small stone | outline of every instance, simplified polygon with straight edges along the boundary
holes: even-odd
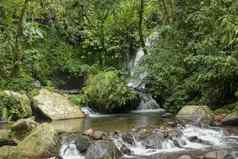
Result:
[[[123,154],[130,155],[132,154],[132,152],[127,146],[123,144],[120,149],[120,150]]]
[[[172,127],[176,127],[177,125],[177,123],[173,121],[170,121],[166,124],[168,124],[168,126]]]
[[[104,132],[100,131],[94,131],[93,136],[94,139],[98,140],[102,139],[104,139],[102,138],[106,136]]]
[[[223,122],[223,121],[225,117],[225,115],[223,114],[219,114],[221,115],[217,115],[214,117],[214,121],[219,123]]]
[[[122,137],[123,141],[131,145],[135,145],[135,143],[133,135],[129,133],[125,133],[127,134],[123,134]]]
[[[83,136],[84,135],[91,137],[93,136],[94,132],[95,131],[91,128],[86,130],[83,132]]]
[[[192,159],[191,156],[185,155],[180,157],[178,158],[180,159]]]

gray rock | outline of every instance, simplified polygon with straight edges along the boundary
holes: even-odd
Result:
[[[142,145],[146,147],[147,148],[157,149],[161,149],[162,148],[162,144],[163,138],[160,134],[153,133],[155,134],[152,134],[146,137],[142,140]]]
[[[78,135],[75,139],[75,143],[77,148],[81,153],[85,153],[90,145],[91,143],[91,142],[88,137],[80,135],[79,137]]]
[[[128,155],[132,155],[133,152],[125,145],[124,144],[120,147],[120,151],[124,154]]]
[[[95,143],[91,144],[87,151],[86,155],[86,159],[104,159],[108,158],[113,159],[119,159],[122,155],[122,154],[114,144],[112,141],[96,141]]]
[[[90,141],[89,137],[76,133],[77,134],[70,134],[70,135],[66,133],[67,134],[63,134],[61,137],[61,141],[62,139],[61,145],[73,145],[71,144],[75,145],[76,149],[81,153],[85,153],[92,142]]]
[[[53,120],[71,119],[74,118],[81,118],[85,117],[85,116],[78,107],[73,104],[67,97],[58,93],[52,92],[46,89],[41,89],[39,92],[39,94],[37,96],[33,97],[34,107],[39,110],[46,116],[50,119]]]
[[[206,123],[208,124],[212,122],[213,121],[213,117],[214,115],[210,108],[207,106],[190,105],[186,105],[188,106],[185,106],[177,113],[176,118],[177,118],[181,120],[185,120],[193,122],[195,124],[200,124],[200,122]]]
[[[233,155],[229,154],[228,154],[223,158],[226,159],[236,159]]]
[[[124,133],[126,134],[122,134],[122,137],[123,141],[131,145],[135,145],[135,141],[133,135],[129,133]]]

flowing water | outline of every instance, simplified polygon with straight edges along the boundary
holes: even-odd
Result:
[[[145,85],[144,80],[147,76],[148,74],[146,70],[141,69],[140,65],[143,61],[145,55],[144,50],[141,46],[136,53],[136,54],[135,58],[131,59],[131,60],[129,63],[129,69],[130,77],[131,77],[129,81],[128,82],[128,87],[133,88],[138,90],[142,90],[145,89]],[[154,32],[146,39],[145,44],[146,49],[151,48],[153,48],[155,45],[157,41],[158,43],[159,36],[158,32]]]
[[[177,159],[182,156],[192,159],[238,159],[238,134],[228,133],[222,128],[207,127],[203,128],[191,125],[181,126],[182,125],[173,126],[169,125],[174,122],[174,119],[161,118],[165,112],[153,98],[150,94],[143,93],[145,86],[144,80],[148,74],[145,70],[140,71],[140,64],[143,62],[144,54],[143,48],[139,48],[134,59],[132,59],[129,65],[130,74],[131,78],[128,82],[128,87],[138,91],[141,101],[137,109],[127,114],[112,115],[106,115],[95,112],[88,107],[82,108],[82,111],[89,117],[85,119],[62,121],[58,121],[53,123],[57,129],[67,130],[71,132],[83,131],[91,128],[95,130],[99,130],[105,132],[120,132],[115,135],[110,136],[110,139],[117,148],[123,154],[121,159]],[[74,140],[65,140],[68,142],[63,142],[60,151],[60,156],[64,159],[88,159],[85,155],[77,149],[77,145]],[[159,37],[158,33],[154,32],[146,41],[146,47],[149,48],[154,47]],[[100,146],[95,149],[95,154],[101,154],[106,152],[105,148]]]
[[[158,110],[153,110],[155,111],[151,111],[145,112],[147,111],[139,112],[141,111],[136,111],[133,113],[114,115],[100,115],[92,117],[88,117],[83,119],[77,119],[67,120],[53,121],[52,123],[56,129],[65,131],[70,132],[82,132],[90,128],[97,130],[106,131],[113,131],[118,130],[124,132],[125,132],[136,127],[146,127],[150,126],[155,128],[159,126],[167,123],[170,119],[161,118],[161,115],[165,113]]]
[[[238,152],[238,131],[235,127],[236,132],[232,130],[226,131],[226,129],[215,127],[209,127],[203,128],[190,125],[182,126],[178,124],[177,126],[171,126],[171,123],[175,122],[175,119],[161,118],[162,112],[149,112],[114,115],[110,115],[104,116],[100,115],[96,117],[89,117],[84,119],[57,121],[52,123],[56,129],[71,132],[82,132],[88,129],[92,129],[107,132],[119,132],[119,134],[109,137],[112,141],[123,154],[122,159],[177,159],[181,156],[186,155],[191,155],[193,159],[197,159],[197,157],[208,156],[207,159],[238,159]],[[62,159],[90,159],[85,157],[85,153],[81,153],[78,149],[74,139],[66,140],[68,142],[63,142],[59,154]],[[128,142],[129,139],[122,137],[126,134],[130,134],[133,141]],[[98,147],[96,153],[104,153],[105,151],[102,147]],[[123,147],[129,150],[131,154],[127,154],[122,151]]]

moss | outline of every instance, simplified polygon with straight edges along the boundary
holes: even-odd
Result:
[[[74,104],[80,107],[84,104],[82,103],[85,103],[85,97],[81,95],[73,95],[69,97],[69,100]]]
[[[49,124],[43,124],[38,127],[28,136],[21,142],[20,142],[16,148],[19,153],[20,151],[22,155],[27,157],[38,158],[42,157],[43,158],[50,157],[54,155],[56,155],[58,147],[58,140],[57,136],[58,134],[56,130]]]
[[[31,116],[32,112],[31,111],[30,101],[28,97],[26,95],[22,95],[22,94],[10,91],[0,91],[0,108],[1,106],[0,112],[0,116],[2,119],[9,120],[16,120],[27,117]]]
[[[98,73],[99,74],[89,76],[86,87],[83,88],[83,95],[89,106],[93,109],[99,112],[104,113],[116,113],[129,111],[137,107],[139,101],[138,94],[128,88],[124,80],[122,80],[119,76],[118,72],[114,71],[102,71]]]
[[[238,113],[238,102],[235,102],[224,106],[221,108],[215,110],[215,114],[225,114],[226,115],[236,112]]]

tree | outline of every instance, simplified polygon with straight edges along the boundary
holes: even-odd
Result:
[[[144,11],[144,7],[145,3],[144,0],[140,0],[139,11],[138,10],[139,14],[139,25],[138,29],[139,27],[139,32],[140,44],[143,49],[146,55],[147,52],[145,46],[145,44],[143,32],[143,25]]]

